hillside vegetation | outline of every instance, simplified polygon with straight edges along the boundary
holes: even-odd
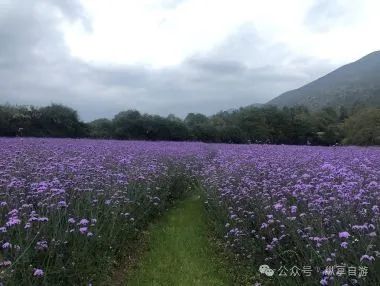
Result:
[[[325,107],[331,107],[336,108],[340,106],[351,108],[358,104],[366,106],[380,106],[380,51],[376,51],[354,62],[341,67],[334,71],[308,84],[297,89],[286,92],[267,103],[278,107],[302,105],[312,110],[319,110]]]

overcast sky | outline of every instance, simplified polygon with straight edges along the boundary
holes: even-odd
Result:
[[[373,51],[380,49],[379,24],[380,1],[376,0],[259,0],[31,0],[0,0],[0,103],[44,105],[52,103],[61,103],[72,107],[78,111],[82,119],[86,121],[101,117],[111,118],[119,111],[129,109],[163,115],[173,113],[182,117],[189,112],[201,112],[206,114],[256,103],[263,103],[288,90],[296,88],[329,72],[343,64],[353,61]]]

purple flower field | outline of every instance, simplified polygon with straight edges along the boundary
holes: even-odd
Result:
[[[299,285],[306,281],[324,285],[379,285],[380,253],[379,227],[380,209],[380,148],[283,146],[265,145],[237,145],[161,142],[52,139],[2,139],[0,141],[0,241],[2,246],[0,257],[0,281],[5,285],[87,285],[101,280],[126,254],[133,241],[152,219],[164,212],[174,200],[195,188],[202,189],[208,216],[215,227],[215,234],[232,255],[236,264],[247,272],[247,283]],[[258,266],[265,264],[275,271],[273,277],[267,268]],[[328,271],[339,271],[341,275],[332,275]],[[279,275],[283,270],[287,275]]]
[[[380,242],[378,235],[380,212],[380,152],[379,148],[276,146],[263,145],[245,146],[234,146],[223,145],[215,147],[217,153],[203,169],[202,178],[209,197],[208,204],[212,215],[219,211],[221,217],[225,217],[224,236],[226,245],[234,250],[238,260],[245,260],[251,265],[265,264],[277,270],[276,284],[293,285],[296,277],[300,276],[317,278],[321,285],[334,284],[334,278],[337,285],[351,284],[380,285],[379,265],[380,253]],[[347,275],[349,269],[356,275]],[[338,267],[342,271],[336,274]],[[336,273],[328,273],[332,269]]]

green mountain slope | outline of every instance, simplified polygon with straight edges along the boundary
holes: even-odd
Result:
[[[380,105],[380,51],[376,51],[354,62],[341,67],[334,71],[312,82],[297,89],[286,92],[275,98],[266,104],[282,107],[287,106],[303,105],[314,111],[329,106],[334,107],[343,106],[349,108],[358,103],[368,106]]]

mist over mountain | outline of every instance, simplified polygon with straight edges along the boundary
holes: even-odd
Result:
[[[352,63],[345,65],[326,75],[316,80],[297,89],[286,92],[273,99],[266,104],[273,105],[280,107],[289,106],[303,105],[314,111],[319,110],[324,107],[337,107],[342,106],[350,108],[356,104],[360,104],[366,106],[380,105],[380,51],[376,51]]]

